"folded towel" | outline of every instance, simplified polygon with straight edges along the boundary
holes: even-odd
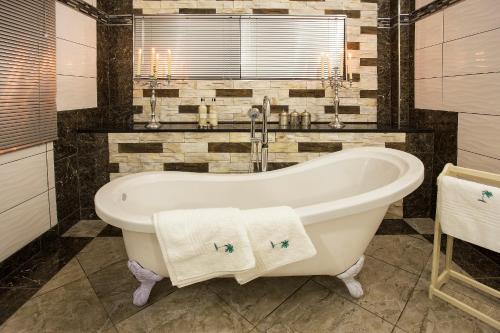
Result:
[[[291,263],[300,261],[311,257],[316,254],[316,250],[310,239],[306,233],[300,218],[291,207],[272,207],[242,211],[243,219],[245,223],[252,247],[256,262],[255,267],[246,271],[234,274],[236,279],[240,284],[246,283],[268,272]]]
[[[449,176],[444,176],[440,178],[438,186],[438,214],[443,232],[452,236],[463,240],[489,249],[493,251],[500,252],[500,188],[486,185]]]
[[[255,266],[255,261],[244,224],[240,222],[241,218],[240,210],[232,208],[200,209],[166,211],[155,214],[153,218],[155,230],[170,277],[173,285],[181,287],[216,277],[232,274],[249,269]]]

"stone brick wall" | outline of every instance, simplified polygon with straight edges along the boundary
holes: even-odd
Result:
[[[372,0],[343,0],[305,1],[287,0],[252,0],[242,1],[210,0],[163,1],[153,0],[134,0],[134,10],[135,14],[170,14],[183,13],[206,14],[253,14],[325,15],[336,14],[347,14],[347,27],[346,32],[348,52],[352,53],[353,65],[353,88],[341,91],[341,111],[343,121],[364,122],[377,122],[377,2]],[[205,81],[201,80],[173,81],[168,87],[164,82],[159,93],[158,109],[161,121],[197,121],[197,108],[201,97],[216,97],[217,110],[221,121],[247,121],[246,111],[254,105],[261,105],[264,95],[272,96],[275,107],[272,121],[277,121],[278,114],[283,108],[300,112],[306,109],[312,113],[312,121],[329,121],[332,117],[333,92],[329,89],[325,92],[319,81],[287,80],[283,81],[267,80],[250,81],[238,80]],[[134,83],[133,102],[136,122],[148,120],[150,114],[149,97],[150,93],[144,81]]]
[[[158,132],[156,133],[112,133],[108,134],[110,157],[110,161],[113,171],[110,178],[136,172],[170,170],[208,172],[216,173],[239,172],[248,172],[250,164],[250,152],[249,133],[241,132]],[[274,169],[310,160],[326,154],[348,148],[366,146],[392,147],[398,143],[404,145],[406,133],[349,133],[279,132],[269,134],[269,156],[270,168]]]

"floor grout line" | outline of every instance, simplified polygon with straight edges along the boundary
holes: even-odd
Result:
[[[267,318],[273,314],[276,311],[286,302],[293,296],[308,283],[308,282],[313,280],[312,276],[309,276],[300,286],[287,297],[278,305],[270,312],[265,316],[258,321],[256,325],[256,327]]]
[[[346,297],[334,290],[324,285],[319,282],[312,279],[312,281],[318,285],[327,289],[334,294],[340,297],[350,303],[364,310],[390,324],[391,325],[395,325],[379,315],[366,308],[361,305],[354,302],[350,299]]]

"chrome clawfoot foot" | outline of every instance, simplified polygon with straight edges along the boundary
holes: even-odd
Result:
[[[129,260],[127,265],[131,272],[141,284],[135,291],[133,295],[133,304],[137,306],[142,306],[147,303],[150,294],[152,289],[157,282],[164,278],[155,273],[148,270],[144,268],[139,264],[135,261]]]
[[[344,283],[348,289],[351,296],[355,298],[359,298],[363,296],[363,290],[361,285],[355,278],[361,270],[364,264],[365,258],[363,254],[356,263],[344,272],[338,275],[337,274],[337,278],[341,279]]]

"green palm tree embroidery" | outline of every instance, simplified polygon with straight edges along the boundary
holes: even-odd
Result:
[[[289,246],[289,240],[285,240],[278,243],[274,243],[273,241],[270,241],[270,243],[272,247],[273,248],[278,247],[276,246],[281,245],[281,248],[288,248]]]
[[[216,251],[217,251],[222,248],[224,248],[224,252],[229,253],[233,253],[235,251],[234,247],[235,246],[230,243],[226,244],[222,246],[218,246],[215,242],[214,245]]]
[[[233,245],[228,243],[229,244],[224,245],[225,249],[225,252],[232,253],[234,252],[234,247]]]
[[[492,197],[493,197],[493,193],[487,190],[483,190],[485,191],[482,191],[482,195],[480,199],[477,200],[485,203],[486,203],[486,200],[484,199],[488,198],[488,199]]]

